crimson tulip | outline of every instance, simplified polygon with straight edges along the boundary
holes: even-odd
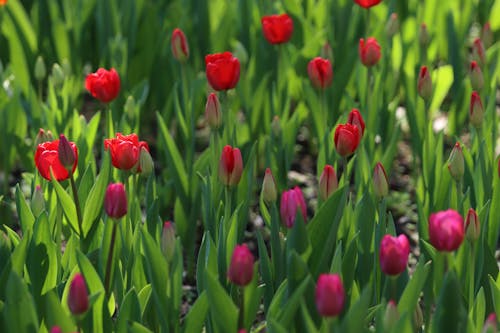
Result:
[[[228,90],[234,88],[238,82],[240,75],[240,61],[229,52],[224,52],[222,53],[210,54],[205,56],[206,72],[206,76],[209,83],[213,89],[217,91]]]
[[[297,209],[300,209],[304,222],[307,222],[307,209],[304,197],[300,188],[297,186],[292,189],[283,192],[281,199],[280,206],[280,213],[282,220],[284,224],[287,228],[292,228],[295,223]]]
[[[285,14],[277,15],[264,16],[261,20],[263,32],[265,39],[271,44],[280,44],[285,43],[289,41],[292,35],[293,31],[293,21],[289,15]]]
[[[71,282],[70,286],[67,300],[69,309],[73,315],[79,315],[84,313],[88,310],[89,306],[89,300],[88,293],[86,285],[84,278],[80,273],[76,273]]]
[[[125,191],[124,185],[121,183],[113,183],[108,185],[105,195],[104,205],[106,213],[110,218],[118,219],[126,215],[127,211],[127,197]]]
[[[360,6],[367,9],[376,5],[380,3],[383,0],[354,0],[356,4],[357,3]]]
[[[61,163],[59,149],[59,139],[52,141],[44,142],[38,145],[34,158],[35,164],[41,176],[47,180],[51,180],[50,172],[51,168],[55,179],[58,181],[62,181],[67,179],[71,176],[65,166]],[[74,142],[68,142],[74,153],[73,167],[68,168],[73,174],[75,170],[78,162],[78,150]]]
[[[408,258],[410,251],[410,246],[407,237],[403,234],[396,237],[389,235],[385,235],[382,239],[380,246],[380,264],[382,272],[388,275],[398,275],[405,271],[408,262]]]
[[[181,29],[177,28],[172,32],[171,43],[171,47],[172,53],[175,59],[181,62],[185,62],[189,57],[189,46],[186,37],[184,33]]]
[[[360,142],[360,134],[357,126],[348,123],[346,124],[339,124],[336,128],[334,138],[335,147],[339,155],[345,157],[353,154],[357,148]]]
[[[315,303],[319,314],[324,317],[334,317],[339,315],[343,310],[345,299],[345,293],[342,281],[338,274],[320,274],[317,283],[315,291]]]
[[[432,213],[429,218],[429,234],[431,243],[438,251],[449,252],[457,250],[461,244],[464,238],[464,224],[462,216],[456,210],[449,209],[449,210]]]
[[[253,272],[254,258],[252,254],[245,243],[241,245],[236,245],[231,260],[227,274],[228,280],[237,285],[242,287],[248,285],[252,280],[253,276]]]
[[[93,97],[99,100],[104,103],[109,103],[117,97],[119,93],[121,84],[119,75],[113,67],[109,71],[103,68],[99,68],[95,73],[88,74],[86,78],[85,85],[86,88]]]
[[[123,135],[120,133],[116,133],[116,138],[106,139],[104,141],[104,149],[110,151],[113,166],[122,170],[129,170],[133,168],[138,164],[141,148],[144,147],[149,153],[149,147],[147,143],[143,141],[139,141],[137,134],[133,133],[128,135]]]
[[[316,57],[309,62],[308,67],[308,74],[313,86],[320,89],[324,89],[330,85],[332,81],[333,75],[332,67],[331,63],[328,59],[324,59],[320,57]]]
[[[243,163],[241,153],[239,149],[226,145],[223,149],[220,160],[219,165],[219,178],[222,183],[227,186],[233,186],[238,184],[240,180],[243,170]]]
[[[359,54],[361,61],[364,66],[369,67],[376,65],[380,59],[381,55],[381,48],[376,39],[370,36],[366,41],[362,38],[360,39],[359,44]]]
[[[348,116],[347,124],[355,125],[358,128],[360,136],[360,140],[363,135],[365,130],[365,123],[358,109],[354,108],[355,109],[352,109]]]

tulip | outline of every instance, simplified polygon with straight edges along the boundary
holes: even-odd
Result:
[[[359,44],[359,54],[361,61],[364,66],[369,67],[376,65],[380,59],[381,55],[381,50],[380,46],[375,38],[371,37],[366,40],[366,41],[362,38],[360,39]]]
[[[210,93],[210,95],[208,96],[205,108],[205,118],[207,122],[211,129],[218,129],[222,122],[221,112],[221,108],[219,100],[216,93]]]
[[[380,3],[383,0],[354,0],[356,4],[357,3],[360,6],[367,9]]]
[[[313,86],[319,89],[324,89],[331,85],[333,74],[331,63],[328,59],[324,59],[320,57],[316,57],[308,63],[308,74]]]
[[[252,281],[253,275],[253,270],[254,258],[252,254],[245,243],[242,245],[236,245],[231,260],[227,275],[229,281],[239,286],[243,287],[247,285]]]
[[[175,227],[173,223],[167,220],[163,225],[162,231],[161,242],[161,249],[163,254],[169,262],[172,260],[175,249],[176,243],[176,236]]]
[[[35,63],[34,74],[37,81],[40,81],[44,79],[47,73],[45,64],[42,56],[38,56]]]
[[[50,329],[50,333],[63,333],[60,327],[58,326],[54,326]]]
[[[53,84],[55,87],[59,87],[64,83],[65,77],[64,72],[60,65],[56,63],[54,63],[52,69],[51,76]]]
[[[455,181],[460,181],[462,178],[464,174],[464,167],[465,169],[464,162],[464,158],[462,150],[459,142],[456,142],[456,143],[450,154],[450,156],[448,162],[448,167],[450,174]]]
[[[473,43],[472,50],[473,48],[473,58],[479,62],[480,64],[484,64],[486,60],[486,58],[484,46],[482,41],[480,38],[476,38]]]
[[[447,252],[452,252],[459,248],[464,238],[464,224],[462,216],[456,210],[449,209],[449,210],[432,213],[429,218],[429,234],[431,243],[438,251]]]
[[[481,37],[483,44],[486,49],[490,47],[493,43],[493,38],[494,38],[492,30],[489,22],[486,22],[483,27],[482,31],[482,35]]]
[[[139,161],[138,172],[141,172],[142,175],[147,175],[151,174],[154,170],[154,162],[148,150],[145,146],[140,147]]]
[[[430,36],[427,27],[428,26],[424,23],[423,22],[420,26],[419,35],[419,43],[422,48],[426,48],[430,42]]]
[[[285,43],[289,41],[292,35],[293,31],[293,21],[289,15],[285,14],[275,15],[266,16],[262,17],[261,21],[263,33],[267,41],[271,44],[280,44]]]
[[[124,186],[122,183],[113,183],[108,185],[105,195],[104,207],[107,215],[114,219],[118,219],[126,215],[127,211],[127,199]]]
[[[272,203],[276,201],[277,199],[277,189],[276,182],[270,168],[266,168],[262,186],[262,191],[261,195],[263,199],[266,203]]]
[[[35,146],[37,146],[37,147],[42,143],[49,141],[53,141],[53,136],[51,131],[50,130],[46,131],[42,128],[40,128],[38,133],[36,137],[35,138]]]
[[[171,43],[171,48],[174,58],[182,63],[186,61],[189,57],[189,46],[186,37],[184,33],[181,29],[177,28],[172,32]]]
[[[468,211],[466,218],[465,225],[465,237],[466,237],[468,241],[473,242],[477,240],[479,238],[480,234],[480,222],[477,214],[475,210],[471,208]]]
[[[93,97],[99,100],[104,103],[109,103],[117,97],[119,93],[121,84],[119,75],[113,67],[109,71],[103,68],[99,68],[95,73],[88,74],[86,78],[85,85],[86,88]]]
[[[379,200],[387,196],[389,191],[389,183],[387,175],[383,166],[379,161],[374,168],[373,177],[373,187],[375,195]]]
[[[339,124],[336,128],[334,138],[335,147],[339,155],[345,157],[353,154],[357,148],[359,144],[360,140],[360,133],[358,129],[355,125],[347,124]]]
[[[358,109],[354,108],[355,109],[352,109],[348,116],[347,124],[355,125],[358,128],[360,136],[360,140],[363,135],[365,130],[365,123]]]
[[[489,314],[486,320],[482,329],[481,333],[496,333],[498,332],[497,323],[496,313],[495,312],[491,312],[493,313]]]
[[[69,290],[68,296],[67,300],[69,309],[73,315],[79,315],[84,313],[88,310],[89,306],[89,302],[88,293],[84,278],[80,273],[76,273],[70,285]]]
[[[223,52],[225,53],[210,54],[205,57],[206,71],[207,80],[213,89],[218,91],[231,89],[235,87],[238,82],[240,75],[240,61],[229,52]]]
[[[319,182],[319,195],[322,200],[326,200],[338,187],[338,182],[336,173],[334,168],[330,165],[325,165],[320,177]]]
[[[398,275],[406,270],[406,267],[408,262],[408,258],[410,251],[410,246],[407,238],[403,233],[397,237],[389,235],[385,235],[382,239],[380,246],[380,264],[382,272],[388,275]]]
[[[55,180],[60,181],[70,178],[69,171],[74,174],[78,160],[78,151],[76,145],[72,142],[68,142],[69,146],[74,151],[74,160],[72,166],[68,169],[60,162],[59,145],[60,139],[49,142],[45,142],[38,145],[34,158],[35,164],[42,177],[48,180],[51,180],[50,171],[51,169]]]
[[[398,32],[399,28],[399,22],[398,18],[397,13],[392,13],[389,18],[386,24],[385,29],[385,30],[387,37],[391,38]]]
[[[43,191],[40,185],[37,185],[33,193],[31,201],[31,209],[34,216],[36,219],[44,210],[45,212],[45,201]]]
[[[397,309],[397,305],[394,300],[390,300],[387,304],[386,310],[384,316],[383,321],[385,332],[390,332],[394,325],[398,322],[400,317],[399,313]]]
[[[426,101],[429,101],[432,95],[433,90],[431,77],[430,76],[427,66],[421,66],[417,84],[417,90],[420,97]]]
[[[8,0],[0,0],[0,6],[2,6],[6,5]]]
[[[296,187],[287,191],[283,192],[281,199],[280,206],[280,213],[282,220],[284,224],[287,228],[292,228],[295,223],[297,209],[300,209],[304,222],[307,222],[307,209],[304,197],[300,188],[296,186]]]
[[[340,276],[337,274],[320,274],[317,283],[315,293],[315,303],[319,314],[324,317],[334,317],[339,315],[343,310],[345,299],[345,291]]]
[[[105,150],[110,150],[112,162],[112,165],[117,168],[123,170],[130,170],[138,164],[139,160],[140,151],[143,147],[149,152],[149,147],[147,143],[143,141],[139,141],[137,134],[122,135],[121,133],[117,133],[116,138],[106,139],[104,141],[104,146]]]
[[[222,183],[227,186],[234,186],[238,184],[240,180],[243,170],[243,165],[241,153],[239,149],[226,145],[223,149],[220,160],[219,165],[219,178]]]
[[[477,128],[481,127],[482,123],[483,123],[484,113],[484,109],[479,94],[475,91],[473,91],[471,95],[470,107],[469,111],[470,121],[473,126]]]
[[[60,136],[58,148],[58,154],[59,160],[64,167],[70,172],[74,165],[75,165],[76,159],[76,154],[72,146],[67,139],[62,133]]]
[[[477,91],[483,88],[484,82],[483,74],[480,67],[478,65],[476,61],[471,61],[469,69],[469,75],[471,83],[473,90]]]

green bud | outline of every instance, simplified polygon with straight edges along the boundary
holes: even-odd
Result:
[[[45,201],[43,191],[40,186],[41,185],[37,185],[33,193],[31,200],[31,209],[33,214],[35,218],[38,218],[43,211],[45,211]]]
[[[47,73],[45,64],[42,56],[38,56],[36,60],[35,65],[34,74],[37,81],[39,81],[43,80],[46,76]]]
[[[460,181],[462,178],[464,174],[465,163],[463,153],[459,142],[455,142],[457,143],[455,145],[451,152],[448,162],[448,167],[450,174],[455,181]]]
[[[64,72],[59,64],[55,63],[52,68],[52,81],[54,85],[54,86],[58,87],[62,85],[65,79]]]

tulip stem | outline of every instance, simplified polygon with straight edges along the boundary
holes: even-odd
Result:
[[[475,249],[474,242],[468,242],[470,246],[469,256],[470,256],[469,262],[471,266],[469,266],[473,269],[468,270],[469,272],[469,292],[468,307],[469,311],[467,312],[471,313],[473,306],[474,302],[475,286]]]
[[[70,173],[70,182],[73,194],[76,210],[78,224],[79,230],[79,236],[83,241],[84,237],[82,226],[82,221],[81,210],[79,202],[78,194],[75,183],[73,174],[70,169],[69,171],[68,169],[68,173]]]
[[[114,245],[116,236],[116,232],[118,223],[115,219],[112,219],[113,226],[110,244],[110,247],[106,264],[105,283],[105,291],[107,296],[109,296],[111,292],[110,287],[111,277],[111,273],[112,261],[114,253]]]
[[[455,182],[457,194],[457,209],[460,214],[462,213],[462,204],[463,196],[462,189],[462,185],[460,180],[459,180]]]
[[[244,303],[245,305],[244,296],[244,287],[241,287],[240,290],[241,295],[240,300],[240,306],[239,319],[239,323],[238,325],[239,329],[244,329],[244,316],[245,308]]]

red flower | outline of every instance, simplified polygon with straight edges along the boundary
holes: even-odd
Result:
[[[222,183],[227,186],[231,186],[236,185],[239,183],[243,170],[243,164],[240,150],[238,148],[234,148],[228,145],[223,148],[219,164],[219,178]]]
[[[319,196],[322,200],[326,200],[338,187],[338,183],[337,176],[335,170],[333,166],[326,164],[324,168],[319,180]]]
[[[481,127],[482,123],[483,123],[484,113],[484,109],[479,95],[477,91],[473,91],[471,95],[470,106],[469,110],[470,120],[473,126],[478,127],[476,128]]]
[[[363,136],[365,128],[365,123],[358,109],[354,108],[355,109],[352,109],[348,116],[347,124],[355,125],[358,128],[360,136],[360,140],[362,136]]]
[[[324,317],[334,317],[340,314],[343,310],[345,298],[345,291],[340,276],[337,274],[321,274],[318,279],[315,292],[315,300],[317,309],[320,315]]]
[[[61,162],[59,156],[59,139],[49,142],[44,142],[38,145],[34,158],[35,164],[41,176],[46,179],[51,181],[50,172],[51,167],[55,179],[58,181],[66,180],[70,176],[68,172]],[[72,174],[76,168],[78,160],[78,151],[76,146],[73,142],[69,142],[70,145],[74,152],[74,156],[75,158],[71,170]]]
[[[456,210],[449,209],[449,210],[432,213],[429,218],[429,234],[431,243],[438,251],[449,252],[453,251],[459,248],[464,238],[464,224],[462,216]]]
[[[6,5],[8,0],[0,0],[0,6]]]
[[[316,57],[309,62],[308,67],[308,74],[313,86],[320,89],[324,89],[330,85],[332,81],[333,76],[332,65],[328,59],[324,59],[320,57]]]
[[[214,90],[220,91],[234,88],[238,82],[240,75],[240,61],[229,52],[225,52],[223,53],[219,53],[206,55],[205,59],[207,80]]]
[[[175,28],[172,34],[171,41],[171,48],[174,58],[181,62],[183,62],[187,60],[189,56],[189,48],[186,37],[182,30],[178,28]]]
[[[335,147],[338,153],[343,157],[347,156],[352,155],[357,148],[359,144],[361,136],[358,127],[354,125],[348,124],[339,124],[336,128],[334,138]]]
[[[88,310],[89,304],[88,293],[84,278],[80,273],[76,273],[70,285],[69,290],[67,301],[68,302],[68,306],[72,314],[77,315],[83,314]]]
[[[85,87],[93,97],[99,100],[104,103],[108,103],[115,99],[118,95],[120,90],[120,78],[118,74],[114,68],[111,68],[109,71],[103,68],[99,68],[95,73],[88,74],[86,78]]]
[[[104,146],[105,150],[110,150],[112,162],[113,166],[119,169],[125,170],[129,170],[136,166],[139,160],[140,153],[141,147],[145,147],[149,152],[149,148],[147,143],[143,141],[139,141],[137,134],[122,135],[121,133],[117,133],[116,138],[106,139],[104,141]]]
[[[264,16],[261,20],[263,32],[265,39],[271,44],[278,44],[285,43],[289,41],[293,32],[293,20],[286,14],[282,14],[280,15],[276,15]]]
[[[118,219],[126,215],[127,211],[127,199],[125,189],[123,183],[113,183],[109,184],[106,191],[104,205],[106,213],[110,218]]]
[[[280,214],[283,222],[287,228],[292,228],[295,222],[297,212],[297,208],[299,208],[303,218],[304,222],[307,222],[307,209],[304,197],[300,188],[296,186],[296,187],[290,190],[283,192],[281,199],[280,206]]]
[[[369,67],[373,66],[378,63],[381,56],[381,50],[380,46],[375,38],[371,37],[365,41],[362,37],[360,40],[359,45],[359,53],[361,61],[365,66]]]
[[[252,254],[246,245],[247,244],[237,245],[234,249],[229,268],[227,274],[229,280],[233,283],[239,286],[245,286],[249,284],[252,280],[253,276],[253,272],[254,258]]]
[[[472,207],[468,211],[465,223],[465,236],[470,242],[474,242],[475,241],[479,238],[480,234],[480,223],[479,218],[476,212]]]
[[[394,237],[390,235],[385,235],[382,240],[380,246],[380,264],[382,272],[388,275],[397,275],[405,271],[407,265],[410,248],[408,240],[406,236],[403,234],[397,237]]]
[[[420,97],[427,101],[432,95],[433,90],[431,77],[428,69],[427,66],[421,66],[417,83],[417,91]]]
[[[358,5],[364,8],[369,8],[378,4],[383,0],[354,0]]]

